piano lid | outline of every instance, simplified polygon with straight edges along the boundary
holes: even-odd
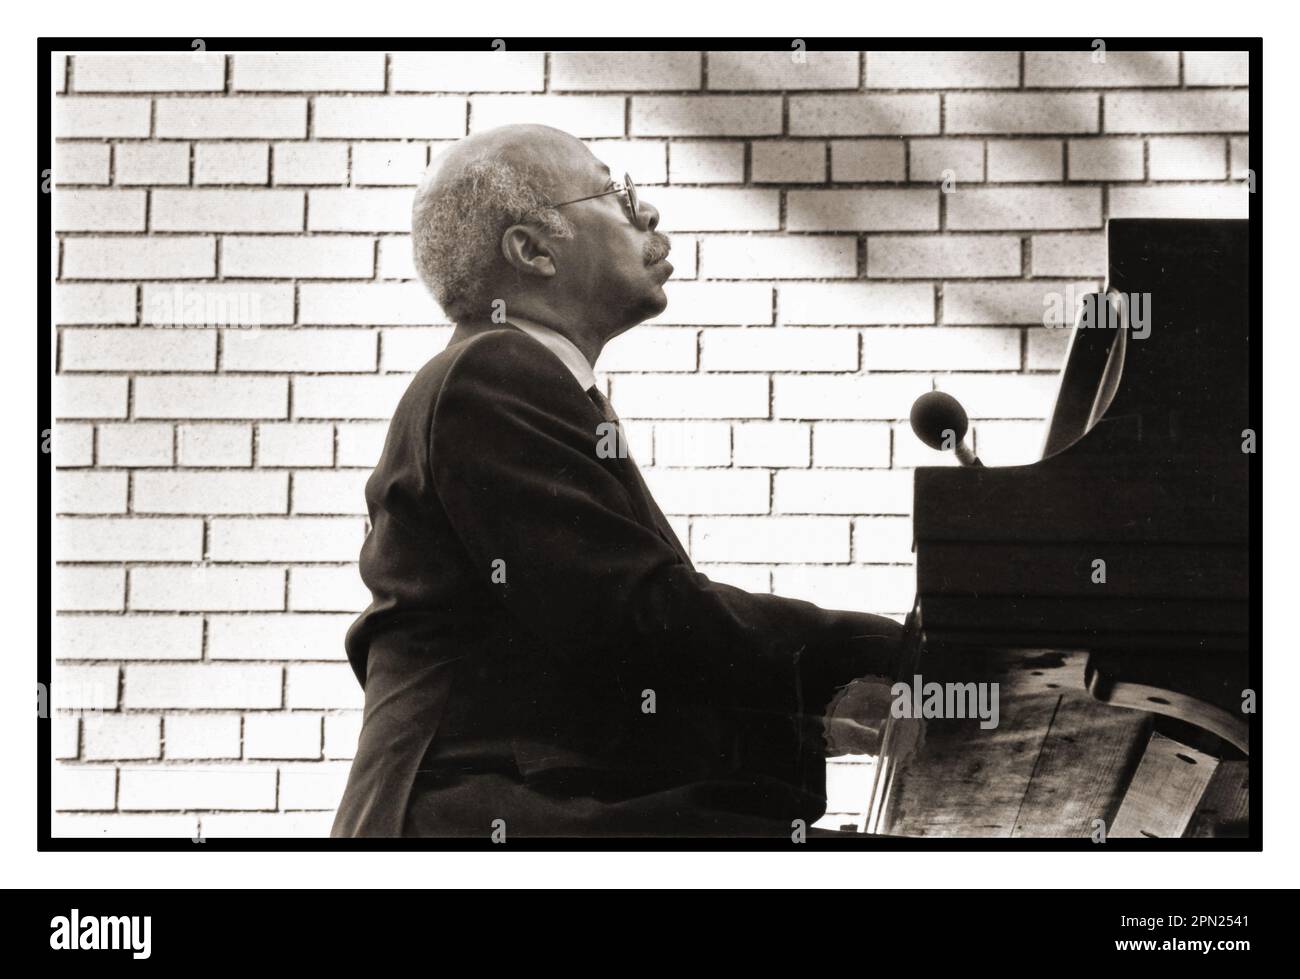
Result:
[[[1025,466],[978,468],[917,468],[913,519],[919,599],[926,634],[932,639],[1080,649],[1124,647],[1140,637],[1143,644],[1175,648],[1242,649],[1248,629],[1249,457],[1242,452],[1242,430],[1249,425],[1250,259],[1248,221],[1116,220],[1109,223],[1109,294],[1124,317],[1121,329],[1109,329],[1104,316],[1075,329],[1048,432],[1044,459]],[[1096,560],[1105,561],[1105,581],[1097,581]]]
[[[1249,401],[1250,245],[1247,220],[1119,219],[1110,221],[1107,230],[1110,272],[1104,293],[1083,297],[1069,344],[1044,445],[1043,458],[1054,455],[1086,436],[1102,418],[1120,420],[1144,440],[1186,437],[1190,448],[1199,439],[1221,433],[1223,424],[1247,417]]]

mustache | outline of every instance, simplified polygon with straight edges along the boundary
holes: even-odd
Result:
[[[671,250],[671,240],[667,235],[659,232],[651,232],[643,249],[643,257],[645,265],[653,265],[666,257]]]

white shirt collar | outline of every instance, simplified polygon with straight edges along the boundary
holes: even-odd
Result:
[[[580,350],[567,338],[552,328],[512,315],[507,319],[510,323],[538,341],[557,357],[570,372],[585,391],[596,385],[596,378],[592,367]]]

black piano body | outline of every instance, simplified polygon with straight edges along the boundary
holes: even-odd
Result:
[[[905,705],[887,722],[866,829],[904,836],[1041,836],[1091,838],[1243,835],[1249,818],[1247,765],[1257,682],[1251,675],[1251,470],[1255,437],[1250,420],[1251,265],[1248,221],[1115,219],[1108,225],[1109,275],[1105,292],[1086,298],[1074,327],[1040,462],[1014,467],[929,467],[916,470],[913,520],[918,589],[898,695],[917,685],[998,685],[998,726],[967,716],[909,717]]]

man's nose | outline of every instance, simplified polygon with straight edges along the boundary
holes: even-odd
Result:
[[[657,209],[645,200],[638,200],[637,212],[638,222],[642,229],[648,231],[655,231],[659,222],[660,215]]]

